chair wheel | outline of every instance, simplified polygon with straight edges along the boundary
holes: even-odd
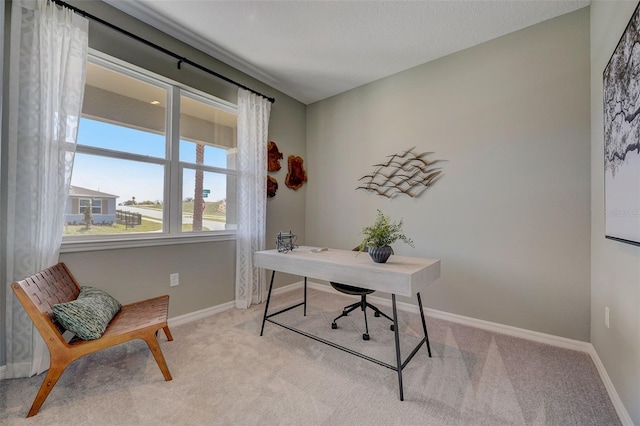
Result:
[[[335,322],[331,324],[331,328],[333,329],[337,329],[338,328],[336,323]]]
[[[369,335],[365,333],[364,335],[363,333],[363,340],[367,341],[370,340],[370,336]]]
[[[380,313],[377,311],[375,311],[374,316],[376,317],[380,317]]]
[[[392,325],[394,324],[390,325],[390,329],[391,331],[395,331],[394,325]]]

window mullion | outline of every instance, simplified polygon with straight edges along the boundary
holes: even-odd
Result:
[[[165,231],[173,235],[181,234],[182,223],[181,212],[182,214],[181,202],[182,198],[181,169],[179,163],[180,137],[180,89],[177,87],[173,87],[168,95],[167,119],[168,126],[167,133],[168,142],[167,145],[167,156],[170,160],[165,179],[165,195],[169,202],[165,209],[164,217],[169,219],[168,222],[169,229]]]
[[[166,159],[137,154],[94,147],[78,144],[76,148],[76,153],[79,153],[97,156],[119,159],[135,161],[163,165],[167,163]]]
[[[233,176],[237,176],[237,170],[233,169],[197,164],[185,162],[180,162],[181,168],[186,168],[196,170],[200,170],[215,173]]]

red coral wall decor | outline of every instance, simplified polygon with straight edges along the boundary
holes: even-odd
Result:
[[[298,156],[290,155],[288,158],[288,172],[285,181],[286,186],[292,189],[296,190],[300,188],[307,181],[307,177],[306,172],[303,165],[303,159]]]

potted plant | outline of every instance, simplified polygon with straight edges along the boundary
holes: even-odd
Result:
[[[414,242],[402,232],[403,221],[401,220],[397,223],[391,222],[389,217],[385,215],[377,208],[377,216],[374,224],[363,228],[362,233],[364,237],[359,247],[359,251],[368,251],[374,262],[379,263],[385,263],[393,252],[390,245],[400,240],[414,248]]]

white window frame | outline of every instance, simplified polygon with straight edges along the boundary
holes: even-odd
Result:
[[[91,199],[91,206],[92,214],[102,214],[102,210],[103,200],[101,199]],[[99,205],[96,205],[96,202],[99,202]],[[98,211],[95,210],[97,209]]]
[[[88,201],[90,206],[91,204],[91,199],[87,198],[79,198],[78,201],[78,211],[73,213],[78,214],[83,214],[83,201]]]
[[[84,201],[88,201],[88,206],[92,207],[91,208],[92,214],[102,214],[102,199],[84,198],[79,198],[78,201],[78,212],[75,212],[75,214],[83,214],[83,207],[82,202]],[[100,201],[100,206],[95,206],[94,203],[96,201]],[[98,212],[94,211],[97,207],[100,211]]]
[[[235,229],[212,231],[182,232],[181,208],[182,204],[182,173],[186,164],[192,169],[196,167],[205,171],[225,174],[231,176],[237,176],[237,170],[179,162],[180,136],[180,98],[181,94],[207,103],[216,107],[237,115],[237,106],[207,93],[196,90],[185,85],[105,54],[89,48],[89,61],[101,66],[111,69],[150,84],[159,85],[167,89],[166,116],[166,158],[159,158],[81,145],[77,145],[76,153],[98,155],[103,157],[137,161],[164,166],[163,233],[122,234],[98,235],[88,237],[64,236],[60,252],[63,253],[152,246],[234,240],[237,238]]]

